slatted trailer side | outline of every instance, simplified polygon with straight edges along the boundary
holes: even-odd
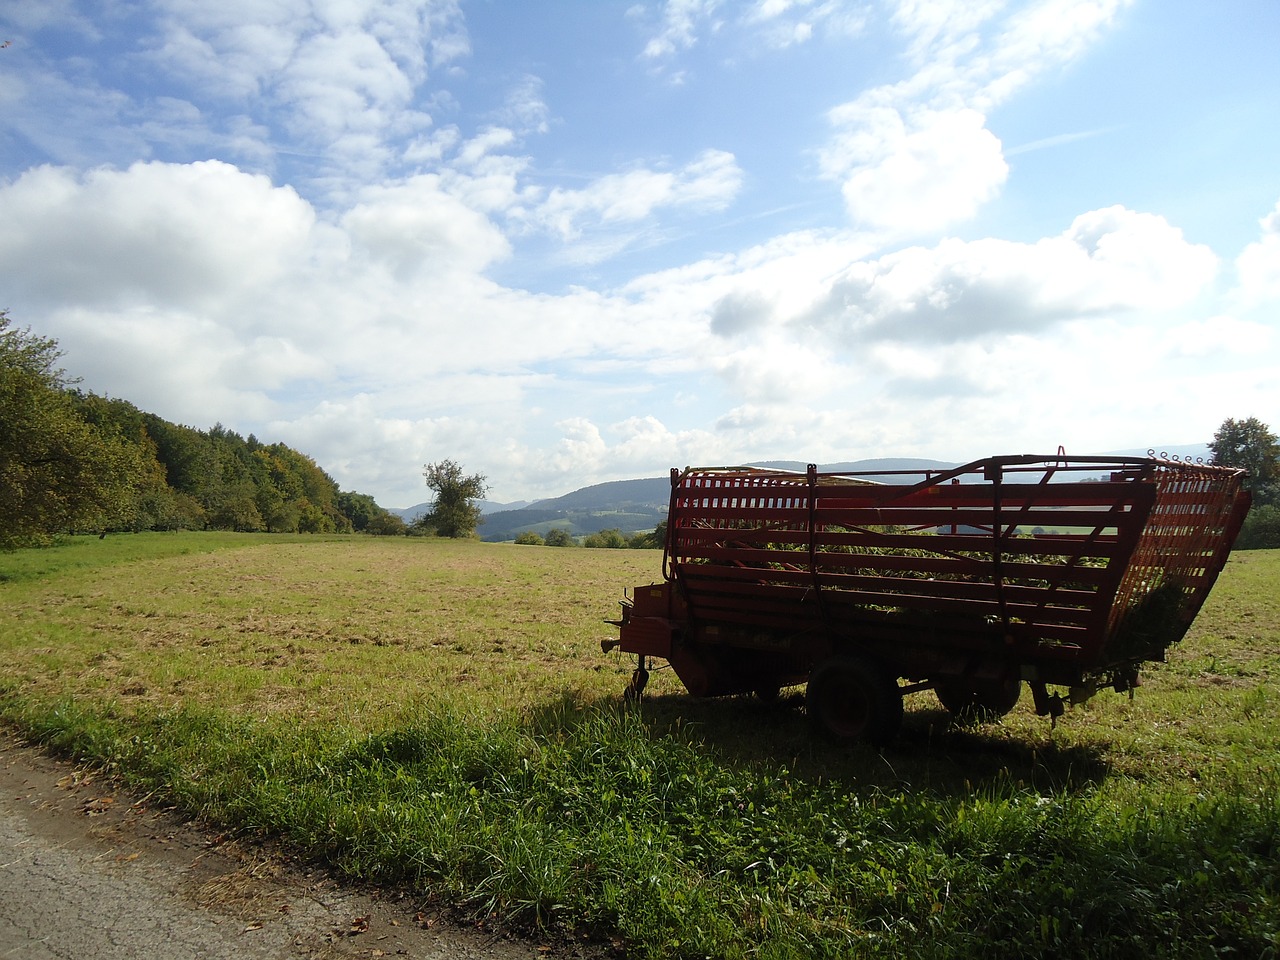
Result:
[[[1221,568],[1249,505],[1241,471],[1151,458],[1071,458],[993,457],[944,472],[883,472],[853,476],[809,470],[804,474],[746,468],[673,469],[662,583],[638,588],[623,609],[617,646],[642,658],[632,689],[642,688],[646,656],[667,659],[693,695],[705,696],[754,691],[767,697],[783,686],[809,681],[810,710],[827,726],[881,740],[901,716],[901,693],[932,688],[953,709],[1008,710],[1027,679],[1043,713],[1061,710],[1046,684],[1089,690],[1105,684],[1124,690],[1136,684],[1139,664],[1157,658],[1186,631]],[[868,725],[824,700],[870,697],[891,715],[886,721]]]

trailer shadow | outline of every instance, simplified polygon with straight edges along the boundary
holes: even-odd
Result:
[[[833,743],[814,733],[804,712],[802,695],[786,694],[770,704],[749,696],[700,700],[681,694],[647,695],[638,708],[654,734],[679,729],[693,733],[710,750],[748,775],[784,767],[794,775],[809,780],[844,783],[849,789],[925,791],[939,795],[963,796],[992,789],[1014,787],[1048,795],[1084,791],[1103,783],[1112,773],[1104,742],[1074,742],[1055,731],[1046,719],[1039,731],[1029,723],[1019,723],[1016,730],[1000,722],[961,724],[939,706],[909,703],[900,735],[890,747],[878,749],[866,745]]]

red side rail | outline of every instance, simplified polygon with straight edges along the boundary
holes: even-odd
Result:
[[[1220,569],[1242,519],[1239,470],[1130,458],[1007,457],[978,461],[945,473],[909,472],[853,476],[727,468],[674,471],[664,567],[695,630],[713,627],[801,636],[914,638],[987,648],[997,644],[1022,661],[1062,660],[1091,665],[1134,656],[1133,649],[1107,650],[1117,636],[1132,646],[1134,611],[1161,585],[1176,584],[1179,631],[1160,630],[1164,645],[1181,637]]]

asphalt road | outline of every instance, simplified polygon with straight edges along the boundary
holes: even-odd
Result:
[[[509,940],[421,913],[407,898],[345,888],[320,870],[309,870],[265,847],[244,845],[185,823],[151,801],[122,793],[110,781],[52,759],[0,730],[0,960],[122,960],[126,958],[162,958],[166,960],[295,960],[299,958],[403,957],[431,960],[524,960],[582,956],[575,948]]]

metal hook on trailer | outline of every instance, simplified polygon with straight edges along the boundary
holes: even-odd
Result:
[[[642,654],[638,656],[638,664],[636,669],[633,673],[630,681],[624,691],[624,700],[628,702],[639,702],[649,678],[649,673],[646,667],[646,656]]]

